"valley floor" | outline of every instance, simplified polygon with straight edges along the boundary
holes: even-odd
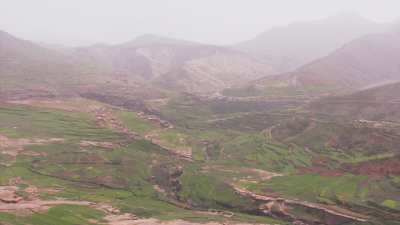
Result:
[[[400,224],[400,174],[395,166],[390,168],[379,167],[380,162],[391,163],[398,154],[390,144],[396,145],[397,132],[372,128],[358,132],[358,127],[351,127],[351,134],[359,140],[365,137],[384,138],[388,144],[379,152],[358,150],[365,148],[358,143],[347,144],[337,132],[347,132],[348,126],[322,118],[308,120],[301,111],[294,113],[292,109],[247,111],[237,102],[222,109],[220,104],[198,104],[192,99],[172,99],[161,106],[157,114],[129,110],[99,102],[80,98],[36,100],[5,102],[0,104],[0,224],[30,224],[34,225],[75,224],[110,224],[114,225],[147,224],[323,224],[331,225],[352,224]],[[350,153],[347,146],[357,150]]]

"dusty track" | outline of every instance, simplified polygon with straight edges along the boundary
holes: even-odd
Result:
[[[368,221],[368,217],[364,215],[360,214],[335,206],[326,205],[308,202],[299,200],[287,199],[279,197],[275,197],[263,195],[256,194],[247,190],[234,186],[233,187],[237,193],[243,196],[251,197],[252,199],[265,203],[259,207],[262,207],[267,214],[272,214],[272,206],[276,205],[280,207],[279,211],[283,214],[294,218],[296,217],[291,216],[286,210],[287,206],[297,206],[295,205],[301,206],[307,208],[319,210],[331,215],[339,217],[348,219],[353,221],[364,222]]]
[[[61,138],[39,139],[38,138],[34,139],[21,138],[17,139],[9,138],[8,137],[1,134],[0,135],[0,153],[7,155],[8,155],[12,158],[6,163],[2,164],[0,162],[0,165],[6,166],[10,166],[14,164],[16,160],[16,157],[21,154],[35,156],[41,155],[40,153],[27,151],[23,148],[26,146],[33,145],[40,145],[52,143],[61,143],[65,140]]]
[[[192,156],[192,151],[190,147],[171,147],[166,143],[159,138],[161,132],[167,131],[170,128],[164,128],[159,130],[155,130],[149,133],[144,136],[144,139],[153,143],[167,150],[172,154],[178,157],[179,158],[189,161],[193,161]]]
[[[159,138],[160,132],[162,132],[172,128],[172,126],[158,129],[151,132],[143,136],[142,136],[137,133],[132,131],[128,128],[115,116],[114,116],[112,112],[106,108],[99,108],[92,111],[96,118],[97,123],[101,126],[108,127],[133,139],[139,140],[142,139],[149,141],[154,144],[157,145],[166,150],[171,154],[183,160],[192,161],[191,148],[173,148],[169,146]]]

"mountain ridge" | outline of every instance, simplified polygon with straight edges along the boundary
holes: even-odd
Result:
[[[23,86],[24,79],[28,78],[32,70],[36,74],[32,82],[39,86],[41,78],[43,83],[49,82],[56,85],[73,81],[77,84],[116,82],[122,84],[132,82],[141,82],[171,91],[209,92],[224,88],[236,83],[245,82],[274,73],[273,68],[244,53],[223,47],[200,44],[155,36],[142,36],[133,41],[116,45],[98,45],[85,47],[56,49],[45,47],[28,41],[24,41],[4,32],[3,37],[0,43],[4,42],[2,49],[3,59],[0,65],[2,69],[9,68],[1,74],[7,78],[11,83],[15,83],[19,86]]]
[[[286,26],[272,28],[247,41],[236,44],[234,47],[240,50],[253,53],[270,62],[278,68],[280,68],[280,72],[287,72],[298,68],[301,66],[326,55],[350,41],[366,34],[380,32],[386,29],[386,25],[370,21],[356,14],[338,14],[338,15],[314,21],[308,21],[292,23]]]

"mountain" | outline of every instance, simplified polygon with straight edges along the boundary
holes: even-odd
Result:
[[[56,89],[60,90],[64,87],[69,87],[78,86],[84,83],[97,83],[106,80],[98,69],[93,65],[87,64],[75,58],[57,51],[46,48],[32,42],[19,39],[3,31],[0,34],[0,76],[1,80],[0,87],[3,90],[25,89],[30,88],[52,90]]]
[[[221,89],[237,83],[248,81],[272,74],[275,72],[270,66],[257,60],[251,56],[238,51],[225,48],[160,37],[152,35],[144,35],[130,42],[111,46],[103,45],[99,45],[75,49],[74,54],[93,63],[102,65],[105,69],[121,79],[126,80],[135,79],[143,81],[168,90],[177,90],[194,92],[213,91]]]
[[[112,71],[105,66],[106,62],[95,60],[91,60],[74,53],[75,51],[67,48],[57,49],[46,47],[32,42],[19,39],[3,31],[0,34],[0,99],[11,99],[15,100],[26,99],[36,97],[74,96],[79,95],[90,96],[94,98],[102,98],[98,94],[110,96],[112,98],[123,96],[128,99],[123,102],[135,101],[138,98],[142,99],[153,98],[157,98],[161,96],[160,91],[139,80],[132,80],[129,82],[119,79],[112,74]]]
[[[264,95],[281,95],[314,96],[319,96],[325,94],[351,92],[400,80],[400,32],[393,29],[385,33],[367,35],[352,41],[327,56],[314,61],[292,72],[266,77],[250,83],[241,87],[235,87],[236,91],[225,91],[230,93],[234,92],[238,93]]]
[[[288,75],[295,85],[319,85],[340,88],[364,88],[369,85],[373,85],[377,83],[400,79],[400,33],[394,32],[389,32],[382,34],[373,34],[362,37],[349,43],[326,57],[315,61],[303,67]]]
[[[253,71],[254,77],[260,76],[257,69],[258,62],[245,54],[229,49],[150,36],[146,36],[121,45],[110,46],[101,44],[79,49],[48,49],[2,33],[0,49],[1,62],[0,85],[6,89],[0,89],[0,101],[5,95],[12,99],[24,94],[27,101],[0,102],[0,224],[13,224],[148,224],[323,224],[327,225],[352,224],[388,224],[399,225],[400,217],[399,191],[400,123],[389,122],[400,110],[394,107],[398,100],[399,83],[367,89],[350,95],[320,99],[307,105],[309,99],[277,98],[234,98],[222,96],[218,93],[176,93],[180,90],[203,91],[212,89],[229,85],[249,79],[245,75]],[[357,121],[356,112],[361,109],[371,116],[371,109],[384,102],[388,104],[377,107],[382,111],[390,109],[385,117],[370,117],[381,121]],[[343,106],[332,107],[332,102],[348,103],[341,98],[365,102],[360,106],[350,102],[349,116],[334,111]],[[289,74],[258,80],[251,83],[261,86],[264,81],[274,81],[277,89],[281,88]],[[75,98],[47,98],[65,91],[80,95]],[[294,86],[287,85],[285,91],[308,90],[294,81]],[[175,92],[163,94],[160,89],[167,89]],[[31,99],[32,95],[46,99]]]
[[[341,96],[325,98],[321,99],[310,104],[309,109],[314,112],[326,114],[334,116],[340,116],[346,118],[351,118],[361,120],[386,121],[395,121],[400,122],[400,82],[397,82],[356,92],[352,94]]]
[[[324,19],[316,21],[302,22],[292,23],[285,27],[278,27],[270,29],[250,40],[234,45],[237,49],[257,55],[273,65],[281,72],[287,72],[298,68],[303,65],[325,56],[348,42],[367,34],[383,31],[386,27],[386,25],[376,23],[354,14],[348,13],[344,13]]]
[[[22,91],[29,89],[29,97],[34,91],[38,95],[43,95],[61,93],[75,94],[89,91],[92,97],[94,91],[96,96],[102,89],[117,95],[128,95],[153,96],[148,90],[154,93],[158,93],[160,89],[171,91],[183,91],[196,92],[215,91],[242,82],[247,82],[274,73],[271,67],[243,53],[230,49],[149,35],[145,35],[129,42],[117,45],[110,45],[98,44],[93,46],[76,48],[55,48],[19,39],[5,32],[0,32],[0,73],[1,79],[0,90],[3,96],[8,95],[27,94]]]

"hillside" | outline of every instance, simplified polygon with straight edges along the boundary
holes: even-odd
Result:
[[[377,87],[364,90],[348,95],[335,97],[325,98],[314,102],[309,105],[309,109],[317,113],[321,113],[348,118],[379,121],[400,121],[400,83],[395,83],[391,84],[388,84]]]
[[[292,23],[285,27],[278,27],[270,29],[250,40],[238,44],[234,47],[243,51],[252,53],[257,55],[273,65],[281,72],[286,72],[300,67],[317,59],[325,56],[349,42],[362,36],[367,34],[379,32],[385,29],[386,25],[373,22],[354,14],[345,13],[323,19],[316,21],[302,22]]]
[[[130,42],[118,45],[108,46],[104,45],[80,48],[76,49],[74,54],[78,55],[95,63],[103,65],[104,68],[120,79],[126,80],[135,79],[145,81],[163,89],[196,92],[213,91],[228,87],[231,85],[256,79],[274,73],[274,70],[268,65],[264,64],[252,57],[240,52],[225,48],[154,36],[152,35],[145,35]]]
[[[111,87],[121,89],[128,87],[161,89],[169,91],[209,92],[219,90],[243,82],[247,82],[274,73],[271,67],[243,53],[225,48],[147,35],[138,38],[130,42],[118,45],[98,45],[73,49],[64,48],[60,49],[50,48],[17,38],[5,32],[0,33],[0,71],[2,82],[0,87],[3,91],[10,90],[30,89],[32,91],[44,91],[68,93],[75,93],[87,89],[98,89],[102,87]]]
[[[298,70],[290,75],[291,79],[295,79],[297,84],[304,85],[328,85],[340,88],[363,88],[377,83],[399,79],[399,68],[400,62],[399,58],[400,52],[400,33],[386,33],[388,34],[369,35],[354,41],[346,45],[342,48],[331,54],[325,58],[316,61]]]
[[[63,225],[79,224],[116,225],[130,224],[179,225],[259,224],[276,225],[400,225],[400,81],[396,81],[400,75],[400,33],[391,33],[367,35],[351,42],[327,56],[308,64],[293,72],[270,76],[274,71],[270,66],[247,54],[232,49],[149,35],[142,36],[124,44],[112,45],[101,44],[77,48],[60,48],[21,40],[4,32],[0,34],[0,224]]]
[[[283,96],[287,95],[294,96],[318,96],[324,94],[337,93],[353,91],[390,82],[396,81],[400,79],[400,33],[395,31],[385,33],[366,35],[347,44],[327,56],[314,61],[292,72],[266,77],[241,87],[236,87],[237,90],[227,90],[227,93],[238,93],[244,95],[272,95]]]
[[[241,102],[217,99],[202,99],[192,95],[187,95],[171,100],[160,108],[159,116],[123,105],[117,107],[94,101],[78,98],[34,100],[12,103],[1,103],[0,111],[0,220],[12,224],[87,224],[141,224],[237,224],[321,224],[328,225],[351,224],[383,224],[398,225],[399,217],[398,182],[399,169],[394,166],[399,150],[399,133],[379,128],[366,129],[339,123],[309,120],[293,119],[302,117],[291,106],[287,109],[274,102]],[[388,162],[389,168],[379,162]],[[110,104],[116,103],[112,98]]]
[[[0,71],[1,81],[0,88],[4,90],[23,89],[31,88],[38,89],[46,89],[59,90],[66,87],[78,86],[86,82],[97,83],[107,80],[95,65],[87,64],[76,59],[56,51],[45,48],[31,42],[19,39],[5,32],[0,32]]]

